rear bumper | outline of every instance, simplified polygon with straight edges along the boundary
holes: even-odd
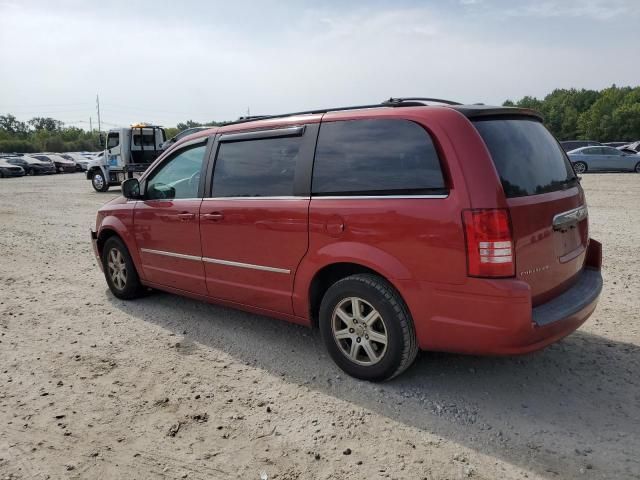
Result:
[[[522,354],[538,350],[551,344],[570,334],[582,325],[595,310],[603,285],[600,269],[601,259],[601,245],[591,239],[585,265],[576,282],[570,289],[547,303],[532,308],[530,289],[525,282],[515,279],[490,280],[482,279],[471,279],[464,285],[445,289],[435,288],[428,292],[423,288],[418,289],[420,294],[408,298],[408,303],[414,317],[419,344],[422,349],[482,355],[499,355]]]

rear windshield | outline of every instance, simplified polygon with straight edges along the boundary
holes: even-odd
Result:
[[[534,195],[564,189],[574,185],[577,179],[565,154],[555,139],[539,121],[525,119],[490,119],[474,121],[474,125],[486,144],[499,174],[506,197],[516,197]]]

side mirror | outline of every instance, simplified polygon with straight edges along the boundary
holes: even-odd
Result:
[[[121,188],[123,196],[128,199],[138,199],[141,197],[140,192],[140,186],[139,182],[137,178],[131,178],[126,180],[121,184]]]

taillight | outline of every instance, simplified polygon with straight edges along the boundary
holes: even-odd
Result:
[[[506,209],[475,209],[462,211],[466,238],[468,269],[468,275],[476,277],[510,277],[515,275],[515,267],[513,245],[509,214]]]

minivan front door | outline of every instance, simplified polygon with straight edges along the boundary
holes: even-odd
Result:
[[[203,295],[207,294],[200,241],[199,213],[202,200],[200,192],[200,178],[207,144],[200,142],[185,147],[177,151],[155,169],[146,180],[144,200],[137,202],[134,212],[134,230],[145,279],[153,283]]]
[[[297,127],[259,133],[268,137],[262,138],[247,134],[221,136],[218,148],[211,188],[211,198],[204,198],[200,211],[200,222],[203,259],[209,296],[280,313],[292,314],[292,293],[295,272],[308,247],[308,176],[303,165],[312,158],[317,128]],[[300,191],[297,187],[306,177],[307,191]]]

